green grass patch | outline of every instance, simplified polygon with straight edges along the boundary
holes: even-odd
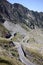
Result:
[[[11,58],[7,56],[1,56],[0,59],[0,64],[5,65],[3,64],[8,65],[25,65],[23,64],[18,60],[14,57],[15,58]]]
[[[19,33],[17,33],[15,37],[14,35],[14,38],[12,40],[16,42],[20,42],[23,38],[23,36]]]
[[[32,49],[32,47],[27,48],[29,47],[25,47],[25,52],[28,52],[26,54],[28,55],[26,56],[30,61],[39,65],[43,65],[43,55],[36,49],[34,49],[34,45]],[[43,51],[42,50],[42,52],[43,52]]]
[[[9,43],[11,40],[4,38],[0,37],[0,44],[5,43]]]
[[[6,65],[12,65],[11,61],[10,63],[11,59],[10,58],[6,56],[2,56],[1,58],[0,56],[0,63],[2,63]],[[13,63],[13,65],[14,65],[14,64]]]
[[[13,56],[17,58],[19,58],[19,55],[17,50],[16,47],[7,48],[10,50],[10,51],[12,55]]]

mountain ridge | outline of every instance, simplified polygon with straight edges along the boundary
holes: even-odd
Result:
[[[1,16],[6,20],[7,19],[15,23],[19,23],[18,22],[20,23],[24,23],[25,24],[32,29],[35,29],[35,26],[40,27],[38,28],[43,28],[43,12],[39,12],[35,11],[37,12],[33,11],[32,11],[22,5],[18,3],[10,4],[12,3],[10,3],[6,0],[5,1],[1,0],[0,5],[0,16]]]

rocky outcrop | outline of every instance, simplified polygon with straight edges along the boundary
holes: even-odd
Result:
[[[10,38],[11,36],[11,34],[9,32],[5,34],[5,38]]]
[[[39,12],[35,11],[37,12],[33,11],[32,11],[20,4],[16,3],[12,4],[10,3],[6,0],[1,0],[0,3],[0,15],[2,15],[6,20],[6,18],[15,23],[19,23],[18,22],[22,24],[23,23],[27,25],[29,27],[33,29],[35,29],[35,25],[36,26],[40,28],[43,28],[43,12]]]
[[[0,23],[4,23],[5,19],[0,15]]]

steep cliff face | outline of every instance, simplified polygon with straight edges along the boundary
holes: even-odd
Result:
[[[13,20],[13,15],[12,12],[13,14],[12,4],[10,3],[6,0],[1,0],[0,3],[0,14],[6,19],[7,18]]]
[[[30,27],[30,28],[35,29],[35,25],[36,26],[40,28],[43,28],[43,12],[35,12],[28,9],[22,5],[17,3],[12,4],[10,3],[6,0],[1,0],[0,3],[0,14],[5,20],[8,19],[15,23],[19,23],[17,22],[22,23],[23,23]]]

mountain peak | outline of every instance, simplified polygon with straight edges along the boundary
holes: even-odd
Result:
[[[15,3],[12,5],[17,6],[24,6],[18,3]]]

